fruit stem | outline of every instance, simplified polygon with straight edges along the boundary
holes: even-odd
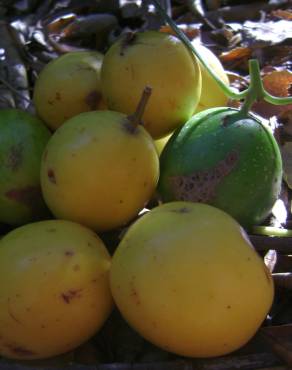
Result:
[[[152,0],[153,4],[160,15],[169,25],[176,34],[178,38],[182,41],[187,48],[194,54],[223,91],[225,95],[232,99],[239,100],[246,98],[247,101],[244,104],[243,111],[247,111],[248,106],[250,108],[253,102],[257,99],[261,98],[270,103],[277,105],[281,105],[292,104],[292,97],[277,97],[270,95],[264,88],[260,76],[260,72],[257,60],[251,60],[250,67],[250,71],[253,75],[251,79],[252,86],[245,90],[238,93],[228,86],[219,78],[216,75],[203,58],[184,33],[176,24],[166,13],[157,0]],[[256,99],[253,98],[256,96]]]
[[[152,92],[152,88],[148,86],[146,86],[143,91],[142,95],[138,104],[135,113],[127,117],[134,129],[135,128],[142,122],[142,117],[143,115],[147,104]]]

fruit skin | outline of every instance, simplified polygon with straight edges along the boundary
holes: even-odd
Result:
[[[2,109],[0,112],[0,162],[1,166],[0,177],[0,222],[16,226],[40,219],[48,217],[49,213],[42,196],[39,176],[41,157],[44,149],[51,135],[46,126],[37,118],[27,112],[16,109]]]
[[[41,171],[41,184],[44,198],[49,208],[57,218],[73,220],[99,231],[104,231],[116,228],[125,224],[138,214],[154,193],[159,178],[159,161],[153,140],[143,127],[139,125],[134,131],[123,113],[109,111],[96,111],[83,113],[70,119],[55,132],[48,144],[42,160]]]
[[[189,119],[193,113],[195,107],[199,100],[201,89],[201,76],[197,59],[187,50],[180,40],[174,36],[156,31],[145,31],[147,32],[126,35],[113,44],[104,56],[101,73],[102,93],[107,104],[110,109],[130,114],[135,110],[142,90],[148,85],[153,89],[152,94],[143,117],[144,126],[154,139],[158,139],[170,133]]]
[[[161,170],[158,191],[163,201],[180,200],[208,203],[225,211],[233,216],[242,226],[249,228],[253,225],[261,223],[267,217],[280,193],[282,180],[282,163],[279,148],[269,128],[254,118],[238,119],[238,110],[224,107],[206,110],[195,115],[179,130],[174,134],[165,147],[161,155]]]
[[[100,77],[100,73],[103,56],[100,52],[77,51],[67,53],[48,63],[40,73],[35,85],[33,99],[38,114],[51,129],[55,130],[66,120],[82,112],[100,109],[105,109],[105,104],[101,94]]]
[[[154,141],[155,145],[156,148],[159,156],[161,155],[163,149],[168,141],[172,135],[172,133],[160,139]]]
[[[49,220],[25,225],[10,232],[1,240],[0,251],[0,269],[1,273],[0,290],[0,315],[1,329],[0,352],[3,356],[16,359],[32,359],[49,357],[72,350],[91,337],[102,325],[112,310],[112,297],[110,292],[108,275],[111,259],[102,241],[95,233],[81,225],[67,221],[59,220]]]
[[[171,202],[151,210],[130,226],[119,245],[113,257],[110,273],[110,284],[115,303],[128,323],[146,339],[164,349],[183,356],[200,357],[220,356],[235,350],[244,345],[256,332],[269,310],[273,300],[274,291],[273,280],[263,261],[253,248],[241,226],[225,212],[205,204],[186,202]]]
[[[199,62],[201,72],[202,80],[202,84],[200,100],[194,112],[199,112],[210,108],[217,107],[222,107],[227,106],[228,98],[221,89],[216,82],[210,75],[203,65]],[[229,80],[223,66],[220,61],[214,53],[209,49],[203,45],[199,44],[197,41],[193,41],[192,44],[198,51],[202,56],[212,71],[227,85],[229,85]]]

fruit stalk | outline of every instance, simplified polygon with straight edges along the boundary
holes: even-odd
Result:
[[[134,130],[140,123],[141,125],[142,117],[143,115],[147,104],[152,92],[152,88],[148,86],[147,85],[143,91],[142,95],[135,112],[131,115],[130,114],[127,118],[131,124]]]

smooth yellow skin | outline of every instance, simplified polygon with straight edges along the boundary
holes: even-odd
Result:
[[[111,290],[115,301],[124,318],[146,339],[164,349],[184,356],[201,357],[219,356],[235,350],[244,345],[256,332],[269,310],[273,300],[274,288],[272,278],[263,261],[250,244],[244,231],[230,216],[220,210],[205,204],[182,202],[172,202],[158,207],[147,213],[130,227],[122,240],[113,257],[110,275]]]
[[[41,166],[41,184],[44,198],[49,208],[57,218],[66,219],[79,222],[99,231],[104,231],[116,228],[125,224],[138,214],[154,193],[159,178],[159,160],[153,140],[142,126],[138,126],[135,132],[130,132],[125,125],[127,119],[125,115],[121,113],[108,111],[95,111],[81,114],[70,119],[54,133],[48,144],[44,154]]]
[[[222,89],[220,88],[216,82],[210,75],[203,65],[200,63],[201,74],[202,78],[202,83],[201,94],[199,103],[196,107],[195,112],[196,113],[209,108],[217,107],[226,106],[228,101],[228,97],[224,93]],[[197,41],[193,41],[193,45],[203,57],[206,62],[209,66],[212,71],[227,85],[229,85],[229,80],[223,66],[220,61],[214,53],[209,49],[203,45],[199,44]]]
[[[160,156],[163,149],[168,141],[172,135],[172,132],[169,136],[168,134],[167,136],[160,139],[154,141],[159,157]]]
[[[100,76],[101,65],[103,58],[103,54],[96,52],[79,51],[65,54],[48,63],[40,73],[35,85],[33,99],[38,114],[51,129],[55,130],[66,120],[82,112],[107,108],[101,95]]]
[[[0,245],[0,326],[1,330],[0,349],[0,354],[5,357],[17,359],[28,359],[45,358],[63,353],[72,350],[90,338],[104,323],[111,311],[113,305],[108,276],[111,258],[100,238],[91,230],[75,223],[59,220],[49,220],[25,225],[14,230],[2,238]]]
[[[142,91],[147,85],[153,88],[151,96],[143,117],[144,126],[153,138],[157,139],[167,135],[186,122],[192,115],[200,97],[201,87],[201,76],[198,61],[186,48],[179,39],[174,36],[156,31],[147,31],[142,33],[136,33],[133,39],[127,43],[123,37],[112,45],[105,55],[102,66],[101,75],[102,93],[107,104],[110,109],[130,114],[135,110]]]

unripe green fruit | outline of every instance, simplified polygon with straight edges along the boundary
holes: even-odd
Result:
[[[40,219],[47,218],[50,214],[43,200],[40,184],[40,176],[39,174],[42,154],[47,143],[51,135],[49,131],[42,121],[27,112],[16,109],[2,109],[0,112],[0,166],[0,222],[12,225],[20,225]]]
[[[215,206],[229,213],[240,223],[247,228],[253,225],[261,223],[269,214],[280,193],[282,178],[282,164],[280,152],[271,130],[258,120],[252,117],[238,118],[238,110],[229,108],[214,108],[198,113],[193,117],[179,130],[173,135],[166,145],[161,155],[161,172],[158,190],[164,201],[183,200],[207,203]]]

